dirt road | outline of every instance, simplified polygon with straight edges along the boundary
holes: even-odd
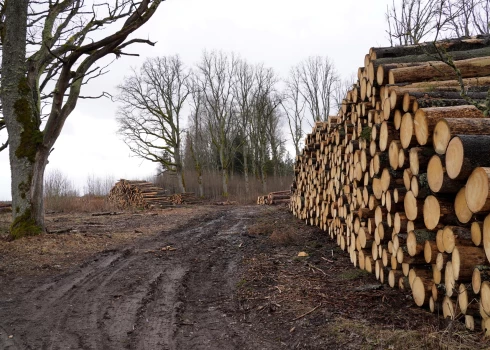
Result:
[[[251,238],[246,235],[246,228],[257,215],[257,211],[250,208],[240,207],[229,210],[220,210],[191,221],[182,229],[170,233],[166,232],[129,249],[104,252],[75,270],[64,275],[45,279],[16,279],[10,286],[2,285],[0,299],[1,316],[0,323],[0,349],[241,349],[254,348],[274,349],[274,345],[265,343],[258,347],[257,340],[250,342],[251,334],[236,321],[234,312],[227,314],[228,310],[236,310],[234,292],[239,277],[237,266],[242,258],[240,245]]]

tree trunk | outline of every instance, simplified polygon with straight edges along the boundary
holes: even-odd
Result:
[[[26,77],[26,44],[27,8],[29,1],[24,0],[6,2],[6,10],[5,35],[3,45],[2,74],[2,96],[3,112],[9,137],[9,154],[12,182],[11,186],[13,222],[11,226],[11,237],[18,238],[23,236],[39,234],[44,231],[43,184],[43,178],[49,152],[47,148],[43,146],[43,135],[39,130],[40,123],[39,112],[33,97],[33,92],[35,88]]]
[[[244,176],[245,186],[245,192],[248,196],[250,189],[249,179],[248,168],[248,146],[246,142],[244,142],[243,147],[243,156],[244,160],[243,167]]]
[[[220,161],[222,169],[222,187],[223,193],[221,194],[225,197],[229,196],[228,195],[228,177],[225,156],[224,151],[225,153],[224,147],[222,144],[219,151],[220,155]]]
[[[174,147],[174,154],[175,162],[176,166],[175,167],[177,178],[179,190],[180,193],[184,193],[186,192],[185,183],[184,173],[181,160],[180,151],[179,147],[177,146],[178,147]]]

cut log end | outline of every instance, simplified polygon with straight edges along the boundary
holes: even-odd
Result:
[[[423,209],[423,215],[425,226],[430,230],[436,228],[439,222],[440,218],[440,207],[438,199],[434,196],[430,195],[425,199]]]
[[[489,188],[490,168],[477,167],[473,171],[468,179],[466,186],[466,190],[465,195],[467,204],[469,209],[474,213],[476,213],[483,209],[486,205],[490,204],[489,195]]]
[[[453,179],[457,178],[460,173],[462,169],[464,158],[464,148],[462,142],[459,137],[454,137],[448,144],[446,152],[446,170],[449,178]]]
[[[465,194],[465,187],[462,187],[458,192],[455,198],[454,205],[454,209],[458,220],[462,223],[468,223],[471,219],[473,215],[467,204]]]

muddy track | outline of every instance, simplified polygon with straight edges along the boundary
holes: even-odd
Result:
[[[60,276],[25,280],[19,277],[11,281],[0,281],[0,349],[249,349],[272,349],[278,346],[256,338],[237,317],[237,303],[234,296],[239,277],[238,269],[243,256],[242,245],[252,238],[246,234],[246,228],[259,213],[253,206],[222,209],[190,221],[185,226],[171,232],[164,232],[150,239],[143,240],[136,246],[123,250],[107,251],[98,255],[76,269]],[[161,250],[169,245],[176,250]]]

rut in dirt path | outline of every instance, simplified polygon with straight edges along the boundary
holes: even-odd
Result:
[[[103,252],[74,271],[60,276],[27,281],[20,278],[0,287],[0,349],[248,349],[272,349],[275,345],[263,343],[247,333],[247,328],[237,322],[237,308],[234,295],[239,276],[238,270],[242,258],[241,245],[251,238],[246,233],[246,228],[260,212],[256,207],[238,207],[218,210],[193,220],[183,228],[169,233],[164,232],[129,249]],[[175,251],[161,250],[167,246],[175,247]]]

